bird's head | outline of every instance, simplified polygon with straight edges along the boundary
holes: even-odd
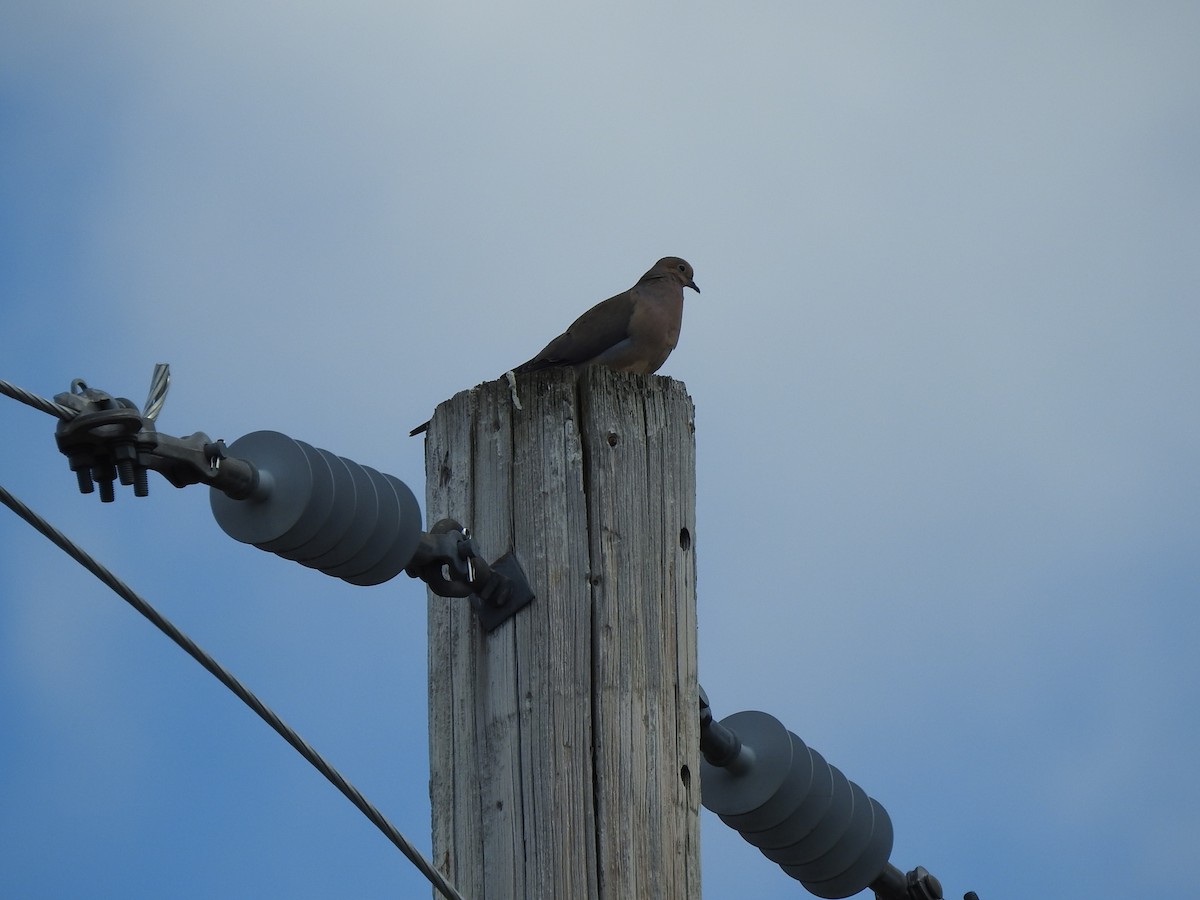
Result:
[[[692,267],[687,261],[677,257],[666,257],[659,260],[643,278],[644,279],[665,277],[676,281],[683,287],[688,287],[699,293],[700,291],[694,280],[694,272]]]

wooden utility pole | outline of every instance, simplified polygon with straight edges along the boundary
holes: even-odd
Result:
[[[538,597],[490,635],[481,628],[467,602],[429,596],[430,756],[434,862],[469,900],[692,900],[699,897],[698,818],[700,788],[693,535],[695,524],[694,410],[682,384],[660,376],[633,376],[595,368],[581,373],[557,370],[519,377],[517,409],[504,379],[461,393],[437,408],[426,439],[428,521],[452,517],[470,528],[486,560],[515,550]]]

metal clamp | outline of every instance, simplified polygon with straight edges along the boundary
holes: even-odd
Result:
[[[481,624],[490,632],[531,602],[535,596],[516,556],[508,552],[490,565],[483,559],[469,531],[453,519],[442,519],[428,532],[421,535],[416,552],[405,571],[412,577],[422,579],[434,593],[444,597],[469,597]]]
[[[181,438],[159,433],[153,422],[163,398],[152,396],[146,411],[141,413],[131,401],[87,386],[81,379],[74,379],[71,390],[54,396],[56,402],[76,412],[74,417],[60,421],[56,429],[56,443],[76,474],[81,493],[92,493],[98,484],[101,501],[112,502],[115,498],[114,481],[133,487],[135,496],[147,497],[149,488],[147,470],[159,471],[175,488],[201,483],[215,487],[236,500],[250,497],[257,485],[257,474],[253,466],[241,460],[226,458],[224,444],[201,432]]]
[[[67,456],[71,470],[75,472],[81,493],[93,493],[98,483],[101,500],[108,503],[114,500],[114,481],[118,479],[124,485],[133,485],[135,496],[145,496],[149,493],[145,466],[138,462],[138,439],[146,424],[141,414],[130,400],[115,398],[102,391],[88,388],[85,383],[77,379],[72,384],[72,391],[55,396],[56,402],[77,412],[73,418],[61,420],[56,430],[56,440],[59,450]]]

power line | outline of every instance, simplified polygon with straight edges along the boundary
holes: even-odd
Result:
[[[248,706],[329,781],[393,843],[447,900],[463,900],[462,896],[404,835],[347,780],[297,733],[233,675],[144,599],[78,545],[12,494],[0,483],[0,501],[70,556],[133,607],[214,676]],[[0,381],[0,391],[13,396],[9,382]],[[37,403],[28,404],[55,414]]]
[[[0,392],[23,403],[64,420],[70,419],[77,415],[76,411],[28,391],[5,380],[0,380]]]

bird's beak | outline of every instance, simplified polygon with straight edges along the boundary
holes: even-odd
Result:
[[[693,280],[687,282],[685,286],[689,287],[695,291],[699,294],[700,290]]]

